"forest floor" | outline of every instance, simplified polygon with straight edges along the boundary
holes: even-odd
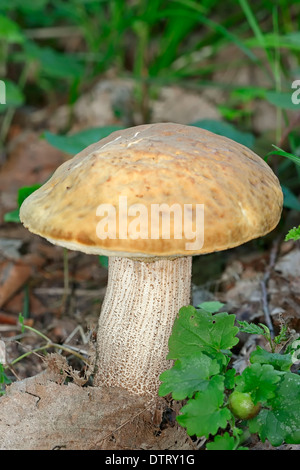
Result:
[[[66,110],[63,106],[55,111],[47,109],[31,114],[17,116],[11,128],[5,154],[0,172],[0,336],[8,364],[27,352],[43,345],[44,340],[32,331],[22,333],[18,318],[21,311],[26,323],[48,337],[53,343],[63,345],[74,350],[84,357],[89,357],[95,336],[99,313],[107,282],[107,269],[99,263],[98,257],[76,252],[68,252],[68,276],[66,280],[66,259],[62,248],[52,245],[45,240],[28,232],[21,224],[3,222],[4,214],[16,208],[17,191],[21,186],[44,182],[60,164],[71,157],[52,147],[41,136],[42,130],[60,131],[64,124]],[[218,300],[224,303],[227,312],[236,314],[238,319],[258,323],[265,323],[269,317],[276,334],[283,322],[292,336],[300,332],[300,251],[298,242],[284,242],[284,236],[289,228],[299,223],[299,215],[290,211],[276,230],[262,242],[254,241],[236,249],[195,258],[193,266],[193,304],[197,305],[203,301]],[[8,375],[13,382],[37,375],[46,368],[42,352],[30,354],[11,367]],[[241,371],[246,366],[249,355],[261,339],[254,336],[241,335],[239,346],[234,352],[236,368]],[[191,93],[176,89],[165,93],[165,100],[157,105],[156,114],[158,120],[168,120],[170,111],[170,93],[181,94],[181,103],[185,103],[188,110],[191,106]],[[111,111],[111,96],[100,82],[98,89],[106,100],[106,112],[93,121],[95,125],[118,124]],[[75,122],[74,130],[80,130],[92,125],[84,117],[84,110],[89,107],[90,93],[81,102],[81,113]],[[82,361],[68,353],[70,363],[74,369],[82,368]],[[218,118],[211,104],[207,101],[206,117]],[[270,445],[252,441],[252,449],[271,449]],[[182,117],[178,116],[177,122],[186,123],[185,105],[181,104]],[[289,450],[300,447],[288,445],[280,448]],[[49,351],[59,352],[53,348]]]

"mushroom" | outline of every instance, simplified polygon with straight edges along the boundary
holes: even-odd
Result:
[[[160,373],[171,366],[166,359],[169,339],[174,321],[180,308],[190,303],[192,256],[229,249],[266,234],[276,227],[281,215],[283,198],[279,181],[267,164],[251,150],[229,139],[196,127],[170,123],[155,123],[118,131],[92,145],[61,165],[47,182],[25,200],[20,209],[21,222],[31,231],[62,247],[90,254],[109,256],[108,284],[99,319],[94,385],[99,386],[122,387],[134,394],[157,394]]]

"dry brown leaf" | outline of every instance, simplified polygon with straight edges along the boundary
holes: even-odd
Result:
[[[0,268],[0,307],[2,307],[26,282],[29,278],[31,273],[31,266],[19,263],[15,263],[7,261],[2,264]]]

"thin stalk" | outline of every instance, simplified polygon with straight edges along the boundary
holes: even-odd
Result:
[[[204,24],[210,28],[214,31],[220,34],[228,40],[232,42],[255,63],[259,63],[259,59],[255,55],[252,50],[245,45],[239,38],[239,37],[232,33],[226,28],[221,24],[218,23],[207,17],[207,15],[203,14],[203,10],[201,5],[196,2],[189,0],[176,0],[176,2],[188,7],[198,12],[197,18],[200,22]]]
[[[273,9],[273,27],[275,34],[276,39],[277,37],[276,45],[274,51],[275,54],[274,59],[274,70],[275,88],[277,93],[281,93],[281,84],[280,61],[280,52],[279,35],[278,12],[277,8],[275,6]],[[282,119],[282,109],[277,106],[276,109],[276,140],[278,143],[281,139]]]
[[[14,365],[30,355],[42,351],[52,348],[60,349],[71,354],[79,359],[85,363],[85,364],[90,365],[89,361],[86,360],[83,356],[72,349],[69,348],[63,345],[51,342],[48,343],[44,345],[26,352],[9,363],[11,364],[6,365],[5,368],[7,368]]]
[[[254,34],[254,35],[261,46],[264,50],[269,64],[273,75],[273,80],[275,76],[274,65],[274,63],[272,57],[268,49],[265,44],[264,34],[261,30],[259,25],[251,9],[247,0],[239,0],[240,5]]]
[[[63,256],[64,275],[64,297],[66,296],[69,289],[69,263],[68,250],[65,248],[64,247]]]
[[[137,101],[140,109],[139,109],[144,123],[147,123],[149,119],[149,84],[147,79],[148,77],[148,54],[149,32],[149,26],[146,22],[142,21],[138,21],[133,28],[137,38],[137,43],[135,60],[134,67],[134,74],[138,79],[136,85],[136,89]],[[142,2],[139,14],[142,15],[146,6]]]
[[[68,249],[64,248],[63,251],[63,267],[64,275],[63,273],[64,278],[64,282],[63,293],[61,301],[61,306],[65,306],[69,291],[69,262]]]
[[[35,353],[39,351],[51,348],[51,347],[60,349],[73,355],[89,365],[89,362],[84,359],[82,355],[75,351],[75,350],[63,345],[56,343],[52,342],[51,339],[44,334],[38,330],[30,326],[23,323],[22,324],[22,331],[27,330],[32,332],[39,336],[43,339],[45,340],[46,344],[38,348],[28,351],[21,356],[14,360],[10,365],[14,365],[15,363],[33,353]]]

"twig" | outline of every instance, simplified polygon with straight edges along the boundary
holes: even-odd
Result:
[[[80,28],[71,26],[72,27],[62,26],[57,27],[38,28],[32,29],[27,29],[23,32],[25,32],[26,36],[32,39],[42,39],[63,38],[73,36],[82,36],[82,32],[81,32]]]
[[[52,342],[28,351],[15,359],[6,366],[8,367],[14,365],[28,356],[32,354],[35,354],[41,351],[44,351],[51,348],[55,348],[60,349],[74,356],[75,356],[83,362],[88,365],[90,365],[90,364],[82,355],[78,353],[72,348],[66,347],[62,345],[55,343],[52,343]]]
[[[65,291],[67,295],[73,294],[74,296],[94,298],[101,297],[103,297],[106,291],[106,287],[104,287],[100,289],[75,289],[72,291],[69,287],[67,290],[63,287],[49,287],[51,288],[43,287],[39,287],[34,289],[34,293],[37,295],[41,295],[60,296],[64,294]]]
[[[69,285],[69,267],[68,250],[65,248],[64,248],[63,252],[63,256],[64,276],[64,288],[61,303],[64,308],[66,306],[66,302],[69,294],[68,294],[70,290]]]
[[[273,269],[277,258],[281,237],[278,237],[274,242],[272,249],[271,248],[269,263],[260,284],[262,292],[262,300],[263,308],[265,319],[266,324],[270,331],[271,338],[274,339],[274,330],[271,318],[268,302],[268,296],[267,287],[270,277],[271,273]]]

